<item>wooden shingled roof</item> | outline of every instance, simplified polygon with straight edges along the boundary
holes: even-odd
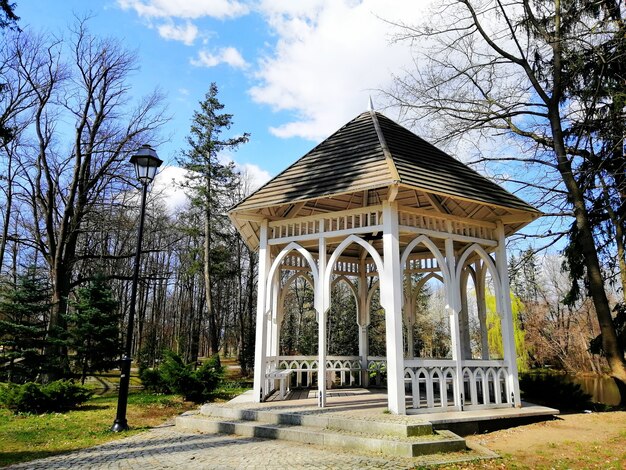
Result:
[[[282,205],[397,184],[437,195],[451,197],[517,211],[539,213],[536,209],[459,161],[378,112],[366,111],[349,122],[255,192],[231,209],[231,215],[241,212],[255,212],[263,208]]]

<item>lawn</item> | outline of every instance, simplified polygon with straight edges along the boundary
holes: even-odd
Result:
[[[460,465],[442,466],[449,470],[505,469],[612,469],[626,469],[626,410],[601,413],[578,413],[561,415],[558,419],[468,437],[469,441],[485,446],[499,454],[501,459],[481,461]]]
[[[127,417],[131,430],[123,433],[113,433],[109,430],[116,415],[117,396],[95,397],[75,410],[64,413],[56,413],[37,415],[16,415],[5,409],[0,409],[0,466],[36,459],[92,446],[131,435],[163,423],[186,410],[197,408],[195,404],[183,401],[180,397],[172,395],[155,395],[142,391],[129,394]]]

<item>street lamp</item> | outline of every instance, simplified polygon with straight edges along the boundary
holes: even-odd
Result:
[[[130,306],[124,355],[121,361],[121,368],[118,400],[116,417],[111,430],[115,432],[129,430],[126,415],[130,375],[134,320],[136,308],[137,287],[139,274],[141,249],[145,215],[147,192],[148,185],[152,182],[162,162],[158,157],[154,149],[147,145],[142,145],[130,159],[130,163],[134,164],[137,177],[142,186],[139,226],[138,231],[131,291]]]

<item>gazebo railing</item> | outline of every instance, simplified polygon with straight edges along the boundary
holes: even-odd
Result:
[[[320,233],[320,221],[323,220],[324,232],[349,233],[365,233],[376,227],[379,228],[382,222],[382,206],[378,205],[341,211],[336,213],[312,216],[300,217],[296,220],[291,219],[272,221],[269,224],[269,239],[273,244],[277,241],[283,242],[289,240],[316,238]]]
[[[458,394],[457,362],[450,359],[416,359],[404,359],[404,380],[408,403],[407,407],[415,412],[431,412],[466,409],[498,408],[514,406],[508,378],[508,369],[504,360],[462,360],[461,372],[462,384],[460,391],[461,407],[455,403],[455,398]],[[289,387],[311,387],[317,384],[318,370],[318,356],[273,356],[267,358],[266,373],[285,370],[291,371],[289,378]],[[326,365],[327,383],[337,386],[361,386],[361,365],[359,356],[327,356]],[[368,356],[368,364],[369,386],[386,386],[386,357]],[[268,394],[278,387],[277,381],[268,378],[266,388]]]
[[[508,378],[509,374],[508,369],[504,361],[500,360],[467,360],[463,362],[462,370],[464,405],[464,409],[489,408],[509,406],[513,406],[513,399]]]
[[[461,409],[455,402],[455,397],[458,393],[457,362],[449,359],[404,359],[405,387],[410,408],[419,412],[429,412]],[[462,409],[497,408],[513,406],[513,400],[508,379],[508,368],[503,360],[467,360],[462,362],[461,373],[463,385],[461,389],[461,397]],[[386,357],[368,357],[368,369],[370,381],[370,385],[381,386],[386,385]]]
[[[398,214],[399,220],[399,225],[406,227],[411,227],[433,232],[437,232],[450,233],[460,237],[465,237],[478,240],[487,240],[496,241],[495,224],[483,221],[463,220],[452,220],[449,216],[433,214],[424,214],[411,208],[404,208],[400,207]]]
[[[290,382],[290,387],[309,387],[317,383],[318,367],[318,356],[280,356],[268,358],[268,364],[271,360],[272,366],[272,370],[288,370],[292,371]],[[339,386],[361,386],[361,373],[360,358],[357,356],[326,356],[326,365],[327,383]]]
[[[410,408],[415,410],[434,411],[445,411],[449,409],[458,409],[455,403],[458,385],[456,372],[457,368],[457,362],[453,360],[439,359],[413,359],[404,361],[405,381],[405,388],[410,398]]]

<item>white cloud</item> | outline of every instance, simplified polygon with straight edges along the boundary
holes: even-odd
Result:
[[[185,180],[187,172],[184,168],[173,166],[165,166],[157,174],[150,192],[151,196],[156,197],[164,203],[169,213],[173,214],[183,209],[189,202],[189,198],[181,185]],[[255,164],[247,163],[241,164],[233,160],[230,155],[221,155],[219,159],[221,163],[226,164],[232,161],[236,170],[242,174],[248,192],[253,192],[271,179],[270,173]]]
[[[124,9],[133,9],[139,16],[147,18],[174,18],[195,19],[207,16],[220,19],[237,17],[247,14],[249,10],[248,6],[241,2],[234,0],[122,0],[117,0],[118,5]]]
[[[304,0],[300,2],[286,2],[278,0],[263,0],[259,6],[268,23],[278,38],[275,50],[261,59],[257,77],[260,83],[249,90],[255,102],[269,105],[275,110],[292,111],[298,117],[292,121],[271,129],[272,133],[280,137],[296,136],[317,140],[324,137],[355,115],[367,109],[368,96],[380,88],[385,88],[390,82],[392,74],[411,64],[412,58],[407,44],[389,44],[395,28],[386,21],[418,22],[431,1],[391,0],[383,2],[376,0]]]
[[[160,170],[155,178],[151,192],[152,195],[156,195],[163,200],[169,212],[174,213],[182,209],[190,201],[181,185],[185,178],[186,170],[180,167],[174,166],[166,166]]]
[[[235,161],[235,167],[239,170],[246,180],[248,182],[250,191],[254,191],[270,180],[272,177],[270,173],[255,164],[247,163],[239,164]]]
[[[244,59],[237,49],[233,47],[226,47],[218,50],[216,54],[211,53],[207,51],[199,51],[196,59],[191,59],[190,63],[195,66],[200,67],[214,67],[223,63],[238,69],[244,69],[248,67],[248,63]]]
[[[158,26],[158,31],[160,36],[168,40],[180,41],[189,46],[193,44],[198,34],[198,29],[195,25],[188,21],[183,25],[177,25],[172,22],[168,22]]]

